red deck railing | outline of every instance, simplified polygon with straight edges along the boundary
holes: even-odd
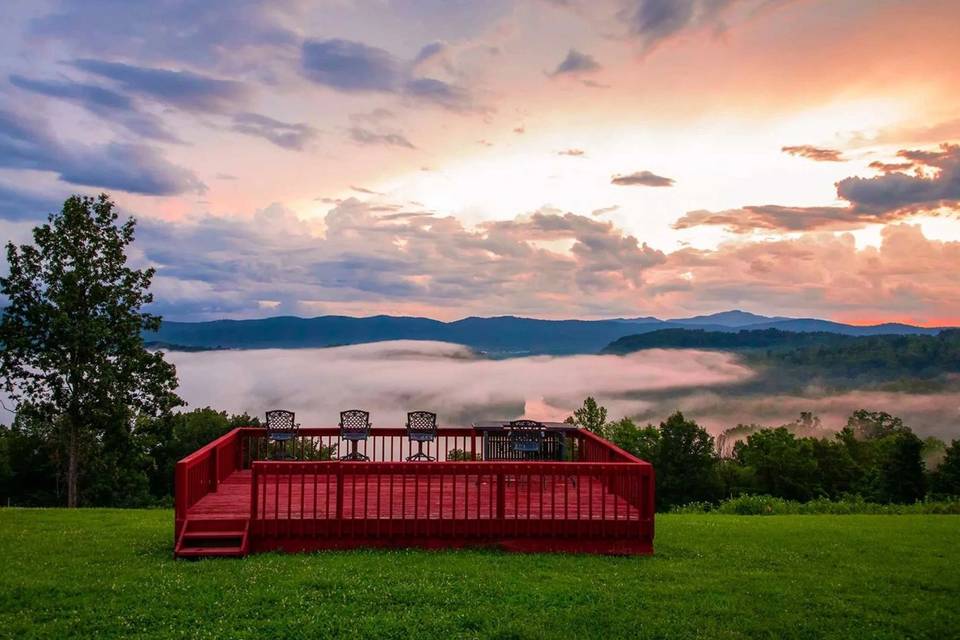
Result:
[[[234,430],[180,461],[176,469],[176,528],[178,537],[194,506],[228,479],[244,478],[249,502],[245,507],[252,549],[306,549],[390,545],[449,546],[495,542],[509,548],[537,550],[569,550],[636,553],[651,552],[654,529],[654,479],[652,466],[587,431],[575,430],[564,433],[563,461],[482,461],[482,435],[471,428],[440,428],[436,441],[424,447],[437,462],[404,462],[418,448],[407,440],[405,429],[377,428],[358,450],[371,458],[369,462],[348,462],[329,459],[348,452],[349,443],[340,442],[337,428],[304,428],[286,450],[296,460],[268,461],[273,445],[266,442],[263,428],[243,428]]]

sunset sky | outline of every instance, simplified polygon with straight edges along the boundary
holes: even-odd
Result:
[[[893,321],[960,326],[960,2],[949,0],[407,0],[253,1],[7,0],[0,32],[0,238],[26,242],[31,228],[71,193],[108,193],[139,222],[134,261],[157,267],[155,311],[177,320],[298,315],[423,315],[442,319],[512,314],[549,318],[676,317],[739,308],[772,315],[813,316],[857,323]]]

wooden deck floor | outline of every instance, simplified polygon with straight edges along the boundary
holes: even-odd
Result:
[[[344,478],[341,519],[413,519],[422,520],[443,519],[490,520],[497,517],[497,488],[489,476],[476,476],[379,474]],[[502,518],[530,520],[639,520],[641,515],[637,507],[614,494],[594,476],[556,476],[506,483],[502,491]],[[320,474],[277,478],[267,477],[257,490],[260,518],[288,520],[336,518],[336,476]],[[251,470],[235,471],[221,483],[216,491],[205,496],[187,511],[190,520],[249,519],[251,515]]]

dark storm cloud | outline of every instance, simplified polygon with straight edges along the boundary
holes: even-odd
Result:
[[[455,111],[463,111],[475,109],[470,94],[466,89],[434,78],[415,78],[410,80],[404,85],[403,93],[408,96],[436,104]]]
[[[317,135],[316,129],[304,123],[286,123],[257,113],[239,113],[234,116],[232,129],[238,132],[265,139],[280,147],[293,150],[303,150]]]
[[[670,178],[657,175],[649,171],[645,170],[626,175],[615,175],[611,180],[611,184],[625,186],[669,187],[674,185],[674,180]]]
[[[436,41],[423,46],[413,61],[414,64],[419,64],[428,60],[438,55],[448,48],[448,45],[444,42],[440,41]]]
[[[181,317],[192,312],[193,305],[207,302],[256,309],[259,300],[281,301],[288,312],[304,312],[303,301],[358,304],[393,301],[442,306],[470,304],[478,300],[495,300],[505,308],[534,314],[555,307],[558,296],[572,296],[578,309],[610,304],[606,297],[621,296],[643,284],[646,271],[664,261],[664,255],[606,222],[569,213],[541,212],[511,220],[486,222],[473,229],[452,217],[441,217],[405,206],[398,214],[395,207],[372,206],[352,198],[339,203],[325,217],[321,236],[310,222],[301,221],[291,212],[276,204],[247,220],[206,216],[183,224],[144,219],[137,241],[148,261],[158,266],[157,298],[166,300],[167,309]],[[537,241],[569,241],[570,251],[563,253],[540,249]],[[175,311],[182,301],[185,310]]]
[[[567,55],[549,75],[553,77],[564,75],[575,75],[597,71],[602,67],[592,56],[580,52],[575,49],[570,49]]]
[[[387,51],[361,43],[340,39],[314,40],[305,42],[302,48],[302,64],[305,75],[314,82],[343,91],[353,92],[372,91],[392,92],[397,90],[401,84],[403,75],[402,65]]]
[[[632,0],[629,7],[619,14],[625,20],[631,33],[642,40],[645,49],[650,50],[662,41],[678,34],[687,28],[713,24],[718,24],[722,14],[735,0]]]
[[[956,207],[960,198],[960,145],[943,144],[938,151],[918,150],[901,150],[897,155],[909,162],[917,169],[937,172],[932,175],[911,175],[895,172],[890,172],[870,178],[850,177],[837,183],[837,195],[851,202],[854,209],[860,212],[882,215],[898,211],[935,208],[943,205]]]
[[[249,92],[242,83],[219,79],[187,71],[139,66],[93,59],[80,59],[73,62],[74,67],[113,81],[131,93],[142,96],[189,111],[225,112],[234,110],[248,98]]]
[[[701,210],[688,212],[673,224],[674,229],[686,229],[704,225],[721,226],[734,233],[748,233],[755,230],[776,231],[803,231],[813,229],[841,229],[850,228],[851,222],[849,213],[845,207],[789,207],[774,205],[761,205],[721,211],[711,211]]]
[[[127,0],[59,0],[52,12],[32,21],[30,28],[31,35],[68,43],[72,50],[97,57],[114,56],[168,64],[172,61],[193,65],[231,64],[240,59],[247,50],[281,50],[294,47],[299,38],[289,24],[297,24],[305,3],[294,0],[167,0],[160,2],[131,2]],[[260,57],[260,65],[270,61]]]
[[[377,132],[361,127],[351,127],[349,130],[349,136],[355,143],[366,145],[378,145],[397,146],[412,149],[416,148],[406,137],[398,133],[383,133]]]
[[[118,123],[133,133],[146,138],[167,142],[179,142],[175,135],[166,130],[159,118],[139,110],[130,97],[112,90],[100,86],[65,80],[58,81],[33,79],[14,74],[10,76],[10,81],[14,86],[33,93],[74,103],[107,120]]]
[[[45,218],[49,213],[60,209],[63,201],[43,195],[34,194],[16,189],[0,183],[0,219],[12,221],[20,221],[24,220],[39,221]]]
[[[841,152],[837,150],[806,145],[798,145],[794,146],[786,146],[782,147],[782,151],[791,155],[802,157],[816,161],[827,162],[841,162],[845,160],[842,156]]]
[[[836,183],[837,195],[850,204],[840,207],[796,207],[773,205],[750,206],[717,212],[699,210],[687,213],[674,224],[674,229],[684,229],[704,225],[722,226],[735,233],[748,233],[754,230],[791,232],[796,231],[857,229],[869,224],[889,223],[906,219],[919,212],[943,207],[952,210],[955,216],[960,205],[960,145],[944,144],[936,150],[901,150],[896,154],[903,162],[890,163],[874,162],[869,166],[884,173],[870,178],[850,177]],[[913,168],[914,174],[900,173]]]
[[[476,108],[469,92],[464,88],[436,78],[414,76],[411,72],[411,64],[404,63],[385,50],[358,42],[340,39],[310,40],[303,44],[301,60],[304,75],[315,83],[346,92],[373,92],[392,93],[433,104],[455,111],[464,111]],[[429,54],[431,45],[427,45]]]
[[[49,171],[57,174],[64,182],[151,195],[172,195],[191,191],[202,192],[206,188],[192,172],[169,163],[152,147],[137,144],[113,143],[93,145],[64,145],[48,132],[44,123],[10,112],[0,111],[0,167]]]

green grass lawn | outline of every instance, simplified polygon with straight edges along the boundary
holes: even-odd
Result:
[[[0,510],[0,638],[122,637],[299,638],[311,637],[434,638],[612,638],[625,637],[782,638],[867,637],[871,638],[958,637],[960,620],[960,516],[774,516],[658,515],[655,556],[639,558],[509,554],[492,551],[360,551],[291,555],[265,554],[238,560],[174,561],[171,556],[172,512],[163,510]]]

